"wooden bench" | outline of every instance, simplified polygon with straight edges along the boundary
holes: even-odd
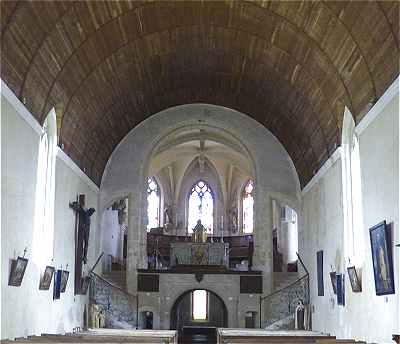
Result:
[[[250,344],[262,344],[266,343],[271,344],[290,344],[294,343],[305,344],[333,344],[340,343],[344,344],[357,343],[364,343],[353,340],[349,340],[337,339],[333,336],[311,331],[270,331],[259,329],[241,329],[217,328],[217,344],[239,344],[243,343]]]
[[[127,330],[105,329],[95,329],[82,332],[65,334],[66,335],[54,334],[43,334],[40,336],[29,336],[26,338],[21,338],[13,341],[9,340],[1,341],[2,344],[23,343],[55,343],[59,344],[64,343],[91,343],[114,344],[118,343],[137,344],[178,344],[178,338],[177,331],[171,330]]]

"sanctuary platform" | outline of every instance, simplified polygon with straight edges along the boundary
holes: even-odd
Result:
[[[223,237],[219,236],[212,236],[207,238],[207,242],[203,244],[192,242],[191,237],[189,236],[168,235],[156,232],[149,232],[147,235],[147,254],[149,258],[149,266],[151,266],[151,259],[156,251],[166,268],[172,268],[181,265],[223,265],[228,268],[251,269],[254,248],[253,243],[253,235],[249,235],[227,236]],[[239,265],[243,262],[247,263],[243,266]]]

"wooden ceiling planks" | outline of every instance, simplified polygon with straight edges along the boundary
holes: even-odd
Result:
[[[293,159],[303,187],[340,143],[340,136],[344,105],[348,106],[358,122],[399,73],[399,2],[393,1],[210,1],[41,1],[1,2],[1,76],[41,123],[52,106],[57,106],[61,120],[59,144],[98,185],[108,159],[118,142],[134,127],[150,115],[174,105],[197,102],[206,102],[230,107],[246,113],[264,125],[276,135]]]

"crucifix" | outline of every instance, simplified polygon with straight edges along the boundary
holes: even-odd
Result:
[[[82,287],[82,265],[87,263],[87,255],[90,229],[91,217],[96,210],[93,208],[85,209],[85,195],[81,194],[78,198],[78,201],[70,202],[69,207],[73,209],[76,215],[75,228],[75,285],[74,283],[75,291],[75,295],[81,293]]]

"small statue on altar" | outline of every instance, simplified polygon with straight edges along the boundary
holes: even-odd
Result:
[[[168,232],[173,228],[172,213],[172,206],[168,205],[167,205],[164,210],[164,228],[166,232]]]
[[[228,216],[230,230],[234,233],[235,233],[238,231],[237,218],[237,211],[233,208],[228,211]]]
[[[201,220],[198,220],[196,225],[193,229],[192,241],[196,243],[205,243],[207,240],[207,232],[206,228],[202,225]]]

